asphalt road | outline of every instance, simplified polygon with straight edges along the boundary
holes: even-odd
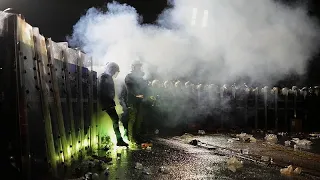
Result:
[[[114,180],[114,179],[125,180],[177,180],[181,179],[186,180],[229,179],[261,179],[265,180],[290,179],[310,179],[310,177],[301,177],[293,176],[289,177],[281,175],[278,167],[271,167],[247,161],[243,161],[243,167],[235,172],[230,171],[227,167],[226,162],[230,157],[222,155],[217,155],[206,149],[190,145],[171,139],[160,139],[152,143],[154,144],[151,150],[133,150],[127,149],[115,150],[110,153],[113,158],[108,167],[109,176],[105,176],[103,172],[100,175],[100,179],[109,180],[107,179]],[[141,163],[140,167],[137,167],[137,163]]]

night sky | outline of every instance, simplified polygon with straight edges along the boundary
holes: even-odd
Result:
[[[0,9],[3,10],[9,7],[13,8],[24,15],[28,23],[35,27],[39,27],[41,33],[46,37],[50,37],[55,41],[65,41],[67,35],[71,35],[73,25],[77,22],[82,15],[84,15],[87,9],[93,7],[101,7],[109,1],[106,0],[0,0]],[[117,0],[121,3],[126,3],[136,8],[138,13],[142,15],[144,19],[144,23],[152,23],[167,5],[167,0]],[[320,83],[320,63],[319,55],[310,62],[307,84]],[[309,10],[309,14],[320,19],[320,0],[305,0],[308,4]],[[293,2],[293,0],[281,0],[287,2]]]

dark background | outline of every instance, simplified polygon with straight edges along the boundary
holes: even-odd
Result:
[[[66,40],[66,36],[71,34],[73,26],[86,11],[89,7],[101,7],[109,1],[105,0],[0,0],[0,10],[3,10],[9,7],[13,8],[24,15],[28,23],[35,27],[39,27],[42,34],[47,37],[51,37],[56,42]],[[167,5],[167,0],[117,0],[121,3],[126,3],[136,8],[138,13],[142,15],[145,23],[152,23]],[[308,72],[303,78],[293,78],[297,83],[310,86],[312,85],[320,85],[320,65],[319,61],[320,57],[320,52],[310,62],[308,68]],[[306,1],[299,1],[307,4],[309,10],[309,14],[319,20],[320,18],[320,0],[304,0]],[[277,0],[287,3],[293,3],[299,0]]]

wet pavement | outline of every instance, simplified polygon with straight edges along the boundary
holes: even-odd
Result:
[[[243,167],[235,172],[230,171],[227,166],[226,161],[230,158],[230,154],[226,153],[221,153],[218,155],[214,151],[199,147],[190,145],[181,141],[172,138],[168,139],[162,139],[158,138],[153,142],[153,146],[151,150],[140,150],[120,149],[111,151],[111,156],[113,159],[108,166],[108,176],[105,176],[103,171],[100,175],[100,179],[136,180],[161,180],[192,179],[196,180],[217,179],[262,179],[266,180],[289,179],[320,179],[320,178],[302,175],[298,176],[284,176],[280,174],[280,167],[274,166],[269,166],[265,164],[255,163],[249,160],[239,159],[243,161]],[[202,141],[213,141],[218,143],[221,142],[221,146],[226,145],[225,141],[226,137],[212,136],[202,136]]]

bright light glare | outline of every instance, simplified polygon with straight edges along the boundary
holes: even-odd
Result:
[[[202,21],[202,27],[206,27],[207,26],[208,16],[208,10],[204,10],[204,13]]]
[[[197,12],[197,8],[193,8],[192,17],[191,21],[191,25],[194,26],[196,24]]]

